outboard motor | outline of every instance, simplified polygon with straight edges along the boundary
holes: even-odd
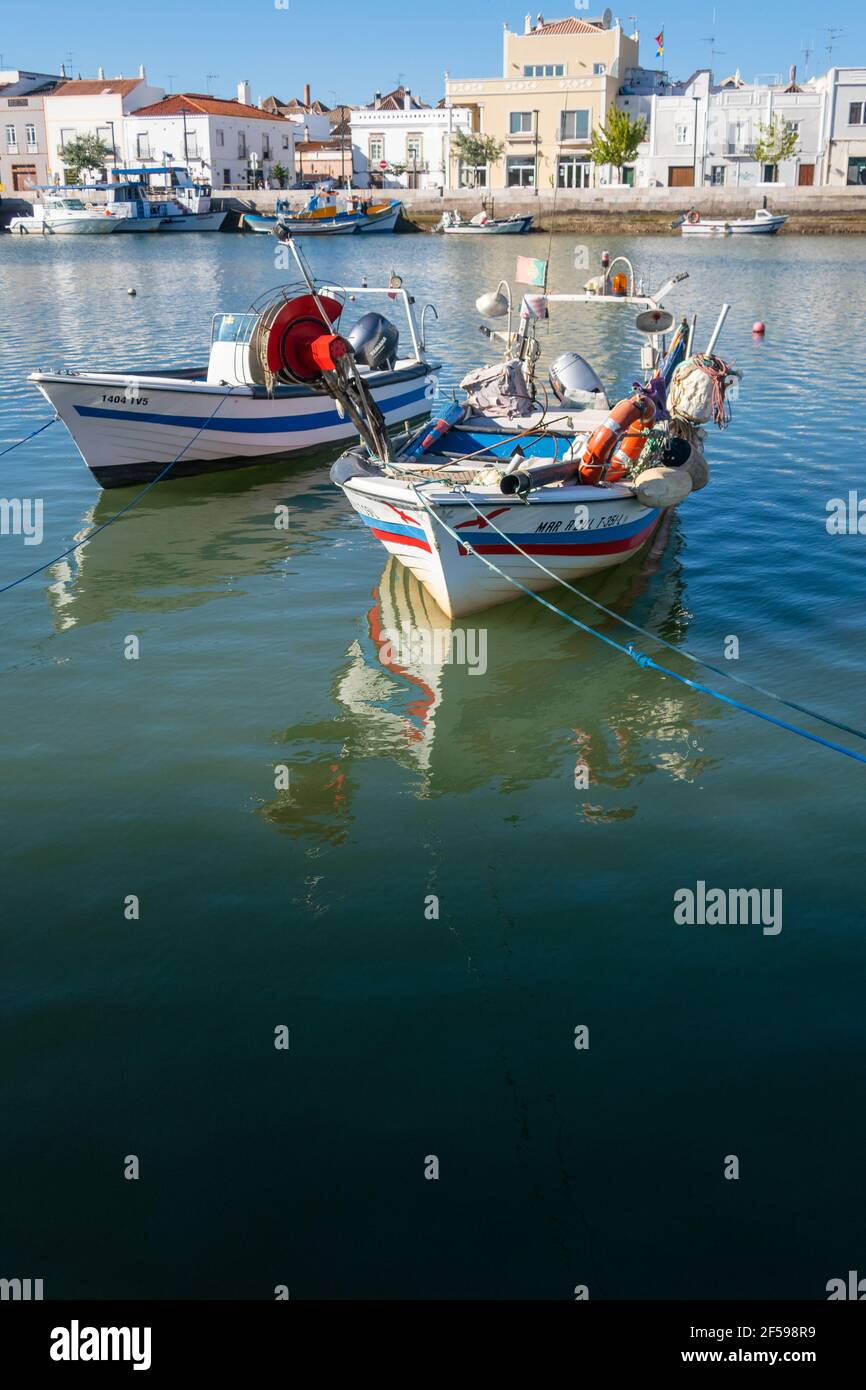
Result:
[[[575,352],[566,352],[558,357],[550,367],[549,380],[552,391],[560,404],[566,407],[607,408],[610,404],[601,382],[594,370],[584,358]]]
[[[396,362],[399,331],[395,325],[379,313],[371,311],[363,315],[356,323],[347,336],[357,363],[376,370],[393,370]]]

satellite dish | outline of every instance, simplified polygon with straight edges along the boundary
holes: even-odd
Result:
[[[662,309],[649,309],[638,314],[635,321],[638,331],[649,335],[667,332],[673,326],[674,318],[670,312]]]
[[[608,30],[610,29],[612,21],[612,12],[610,8],[605,8],[602,18],[602,25],[603,29]]]

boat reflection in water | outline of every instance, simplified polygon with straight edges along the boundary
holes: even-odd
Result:
[[[411,573],[392,558],[388,562],[364,619],[365,635],[352,643],[331,693],[341,712],[334,721],[287,727],[278,737],[282,759],[291,768],[291,792],[281,793],[261,810],[274,825],[291,835],[338,843],[348,835],[360,759],[387,759],[416,774],[419,797],[468,794],[491,784],[506,794],[545,779],[573,779],[577,814],[585,821],[604,822],[633,817],[638,804],[624,803],[620,792],[654,772],[692,782],[708,764],[699,723],[717,717],[713,705],[694,692],[642,670],[529,599],[512,608],[475,615],[485,626],[447,618]],[[670,517],[645,554],[586,583],[586,591],[598,601],[676,643],[685,639],[688,615],[682,601],[676,517]],[[626,643],[631,635],[563,589],[556,600],[566,612]]]
[[[345,509],[328,481],[327,468],[333,449],[276,473],[273,464],[213,477],[178,480],[167,490],[157,485],[131,511],[89,541],[85,538],[95,528],[111,520],[124,503],[106,492],[84,515],[72,542],[85,541],[75,553],[50,568],[47,592],[57,631],[109,620],[124,613],[170,612],[238,596],[237,581],[263,574],[272,566],[293,561],[318,544],[329,530],[345,528]],[[276,526],[279,507],[289,507],[288,529]]]

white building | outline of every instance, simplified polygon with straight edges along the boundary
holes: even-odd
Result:
[[[647,135],[636,160],[636,185],[646,187],[714,186],[747,187],[810,185],[819,181],[826,94],[820,78],[798,87],[793,69],[788,84],[746,84],[736,75],[715,86],[709,70],[698,70],[686,82],[660,87],[657,74],[640,74],[631,84],[626,80],[616,105],[646,121]],[[775,121],[796,130],[799,138],[794,155],[775,168],[757,163],[753,155],[762,130]]]
[[[128,166],[171,162],[186,165],[195,180],[208,182],[215,188],[247,188],[268,179],[275,164],[287,170],[289,187],[294,182],[296,125],[284,117],[251,104],[249,84],[243,81],[238,87],[238,100],[227,100],[200,94],[172,94],[153,104],[141,107],[123,120]]]
[[[62,77],[15,70],[0,71],[0,123],[3,127],[0,148],[0,195],[12,196],[33,186],[49,182],[49,170],[44,107],[44,98],[63,81]]]
[[[447,186],[450,157],[450,139],[456,131],[471,131],[470,113],[463,107],[426,106],[409,89],[400,87],[385,97],[377,93],[372,104],[351,111],[351,124],[355,186],[362,187],[420,188],[443,188]]]
[[[149,86],[142,66],[137,78],[106,78],[101,68],[95,80],[67,80],[44,98],[46,134],[50,172],[53,179],[61,183],[67,181],[63,153],[64,145],[84,134],[97,135],[110,152],[108,167],[122,165],[129,153],[124,144],[124,121],[126,116],[137,108],[159,100],[164,94],[164,88]]]
[[[856,68],[832,68],[826,76],[826,98],[822,181],[830,185],[866,186],[866,68]]]

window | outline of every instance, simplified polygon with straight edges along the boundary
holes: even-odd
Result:
[[[110,126],[96,127],[96,135],[113,155],[113,147],[112,130]]]
[[[7,150],[11,152],[17,152],[17,134],[15,124],[8,124],[6,127],[6,140]]]
[[[61,153],[67,144],[75,140],[76,136],[76,132],[74,128],[61,128],[60,143]]]
[[[533,134],[533,112],[529,111],[510,112],[509,123],[509,132],[511,136]]]
[[[422,136],[418,135],[408,135],[406,142],[406,158],[409,165],[421,163],[422,157]]]
[[[586,188],[590,186],[590,180],[591,166],[589,162],[573,155],[559,157],[557,165],[557,184],[559,188],[565,189]]]
[[[778,174],[778,166],[765,163],[762,167],[762,182],[767,183],[776,183]]]
[[[136,135],[136,154],[139,159],[147,159],[151,157],[151,153],[149,141],[149,133],[145,132],[141,132]]]
[[[866,158],[862,157],[849,158],[848,164],[847,183],[850,186],[866,186]]]
[[[524,65],[523,72],[524,77],[561,77],[565,75],[565,66],[561,64],[528,65]]]
[[[198,143],[198,134],[194,131],[187,131],[185,135],[185,157],[187,160],[199,158],[200,153]]]
[[[226,168],[223,171],[223,185],[226,189],[231,186],[231,173],[230,169]]]
[[[606,64],[602,62],[597,62],[593,64],[593,75],[605,75],[607,70],[606,68]]]
[[[282,148],[286,151],[289,147],[289,136],[286,134],[282,134]]]
[[[263,134],[262,143],[262,159],[271,159],[271,149],[269,136]]]
[[[216,147],[220,148],[224,147],[225,140],[224,139],[224,133],[223,129],[217,128],[215,131],[215,143]]]
[[[238,132],[237,143],[238,158],[245,158],[247,153],[246,136],[244,132]]]
[[[460,161],[459,165],[458,186],[472,188],[487,188],[487,165],[473,165]]]
[[[848,125],[858,125],[863,123],[864,107],[866,103],[858,102],[854,102],[849,105]]]
[[[384,157],[384,138],[378,137],[370,137],[368,146],[369,162],[371,165],[380,163]]]
[[[560,129],[560,140],[587,140],[589,136],[589,126],[590,114],[589,110],[563,110],[561,114]]]
[[[516,156],[506,158],[506,187],[535,187],[535,160],[526,156]]]
[[[691,142],[690,126],[686,123],[677,123],[675,129],[675,140],[678,145],[685,145]]]
[[[29,123],[25,125],[25,135],[28,152],[35,152],[38,147],[37,143],[36,128],[35,124]]]
[[[790,134],[796,135],[798,138],[800,134],[801,122],[799,121],[790,121],[786,120],[785,125],[786,131]]]
[[[724,166],[712,166],[710,172],[710,184],[714,186],[720,186],[724,185],[725,179],[725,171]]]

